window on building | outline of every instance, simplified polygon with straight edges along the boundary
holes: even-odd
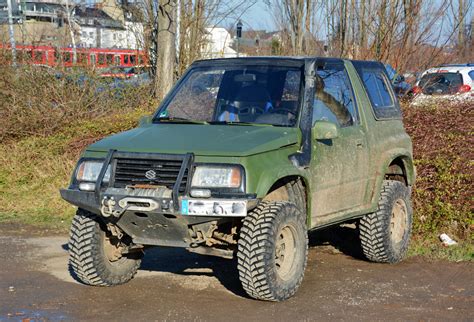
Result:
[[[130,64],[134,65],[135,63],[136,65],[136,55],[130,55]],[[141,62],[140,64],[142,64]]]
[[[131,56],[127,55],[123,55],[124,59],[124,64],[129,64],[129,57]]]
[[[115,61],[115,65],[121,65],[121,62],[120,55],[115,55],[114,57]]]
[[[91,66],[92,65],[96,65],[96,56],[95,54],[91,54],[90,57]]]
[[[342,127],[350,126],[356,123],[358,119],[357,113],[350,81],[346,72],[343,63],[339,64],[327,64],[323,67],[318,67],[315,87],[315,98],[313,108],[313,123],[319,120],[323,120],[332,122],[338,124]]]

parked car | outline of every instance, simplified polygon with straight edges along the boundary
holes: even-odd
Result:
[[[69,187],[61,190],[61,197],[79,208],[71,224],[69,248],[71,269],[80,281],[88,285],[111,286],[126,283],[136,274],[145,250],[153,246],[184,247],[190,252],[237,259],[239,278],[249,296],[260,300],[281,301],[294,295],[302,282],[308,256],[308,232],[345,222],[357,223],[363,252],[368,260],[395,264],[403,259],[407,251],[412,225],[411,189],[415,179],[411,140],[404,128],[400,108],[382,63],[325,58],[247,57],[242,58],[195,61],[163,101],[153,116],[143,118],[137,128],[108,137],[87,147],[78,161]]]
[[[405,79],[404,75],[399,74],[390,64],[384,64],[384,66],[386,70],[393,87],[394,91],[398,97],[403,97],[407,95],[411,92],[412,86],[410,83],[406,82]]]
[[[474,100],[474,64],[450,64],[429,69],[421,74],[421,78],[417,81],[416,85],[413,89],[413,92],[416,96],[412,104],[419,104],[435,102],[443,99],[463,101],[468,100]]]

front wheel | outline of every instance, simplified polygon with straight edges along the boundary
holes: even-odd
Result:
[[[384,180],[377,211],[366,215],[360,219],[359,226],[359,232],[363,252],[367,259],[376,262],[396,263],[402,260],[406,254],[411,234],[412,224],[412,210],[410,198],[410,192],[407,186],[398,181],[388,180]]]
[[[137,253],[123,254],[124,246],[123,242],[116,237],[112,236],[100,221],[96,215],[79,208],[73,219],[70,232],[69,251],[70,256],[69,261],[70,267],[79,280],[85,284],[99,286],[111,286],[125,283],[132,279],[140,266],[142,253]]]
[[[304,213],[295,204],[288,202],[261,202],[257,208],[244,219],[238,243],[238,265],[239,277],[243,287],[249,296],[260,300],[279,301],[285,300],[294,295],[302,282],[307,260],[308,239]]]

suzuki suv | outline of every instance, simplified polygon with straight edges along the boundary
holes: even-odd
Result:
[[[357,222],[364,254],[370,261],[392,263],[400,261],[406,254],[412,226],[411,187],[416,179],[412,158],[412,143],[404,128],[400,109],[383,65],[378,62],[356,61],[326,58],[277,58],[251,57],[197,61],[191,66],[163,101],[153,116],[143,118],[137,128],[108,137],[87,147],[77,164],[69,188],[60,190],[62,197],[79,208],[71,226],[69,248],[71,269],[80,281],[90,285],[111,286],[127,282],[134,276],[147,249],[154,246],[182,247],[191,252],[237,259],[240,282],[250,297],[279,302],[293,296],[302,282],[307,261],[308,231],[346,222]]]

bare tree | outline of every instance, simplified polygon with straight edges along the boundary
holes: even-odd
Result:
[[[302,1],[294,0],[275,1],[267,0],[267,4],[273,9],[275,23],[287,36],[288,41],[282,43],[282,52],[293,54],[311,54],[312,50],[307,46],[303,49],[298,45],[302,28],[314,39],[325,40],[329,50],[329,55],[363,59],[374,59],[389,62],[396,67],[403,69],[432,64],[433,60],[452,59],[448,45],[454,45],[458,52],[457,56],[460,60],[469,58],[468,37],[465,26],[466,16],[473,6],[473,0],[442,0],[438,1],[418,0],[324,0],[306,1],[304,6]],[[313,23],[309,29],[307,21],[312,19]]]
[[[158,17],[157,48],[157,58],[155,84],[155,94],[160,100],[166,95],[173,85],[175,78],[175,71],[176,53],[175,48],[176,32],[177,0],[159,0]]]

